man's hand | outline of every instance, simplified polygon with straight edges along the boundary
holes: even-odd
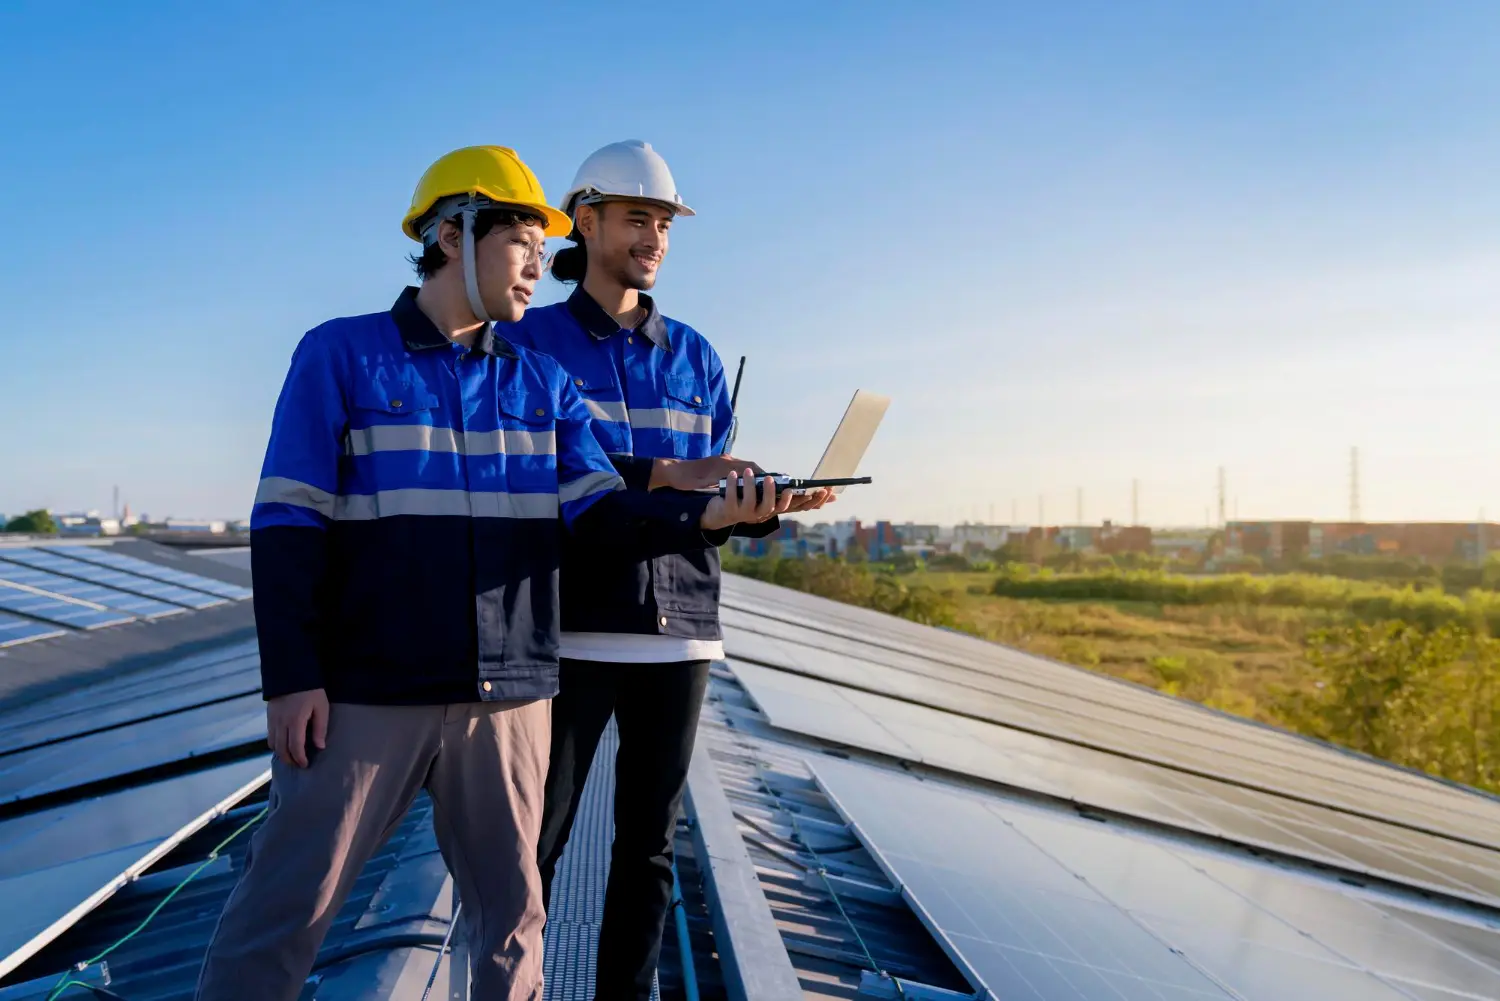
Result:
[[[806,493],[794,495],[790,505],[784,513],[793,514],[801,512],[819,510],[828,504],[836,502],[837,496],[831,488],[824,487],[813,490]]]
[[[329,703],[324,689],[314,689],[271,698],[267,705],[268,744],[282,762],[304,768],[308,766],[307,746],[308,728],[311,723],[311,744],[318,749],[324,749],[329,719]]]
[[[774,477],[764,477],[758,500],[755,488],[755,475],[752,469],[744,469],[743,476],[745,488],[742,495],[740,488],[741,476],[731,469],[725,474],[726,487],[725,494],[711,499],[700,520],[700,527],[706,531],[717,531],[738,524],[753,524],[763,522],[788,510],[794,497],[788,492],[777,493]]]
[[[748,468],[756,475],[764,474],[764,470],[757,464],[725,455],[693,460],[684,460],[659,458],[654,461],[648,489],[669,488],[684,491],[714,488],[729,475],[741,473]]]

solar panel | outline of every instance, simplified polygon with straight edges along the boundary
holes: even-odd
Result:
[[[1488,904],[1500,902],[1500,854],[1475,849],[1480,865],[1458,871],[1452,866],[1424,864],[1426,858],[1441,859],[1466,848],[1420,832],[1400,831],[1416,850],[1413,857],[1386,845],[1384,825],[1190,775],[986,722],[731,659],[729,665],[773,726],[948,771],[960,773],[1090,807],[1198,833]],[[1297,807],[1295,816],[1286,813],[1285,806]]]
[[[0,609],[61,625],[82,629],[93,629],[133,621],[133,616],[112,611],[90,604],[41,592],[31,591],[0,580]]]
[[[71,802],[48,810],[25,814],[0,823],[0,900],[26,903],[0,909],[0,958],[8,957],[39,936],[57,933],[51,927],[95,892],[148,856],[168,837],[256,781],[267,765],[262,757]]]
[[[65,631],[50,625],[0,612],[0,648],[6,647],[41,639],[64,635]]]
[[[939,941],[992,995],[1014,1001],[1239,998],[1284,1001],[1394,1001],[1420,994],[1411,985],[1474,997],[1500,997],[1500,973],[1482,961],[1500,942],[1500,930],[1465,923],[1464,933],[1425,938],[1433,932],[1376,905],[1384,896],[1302,872],[1295,873],[1243,858],[1152,838],[1135,831],[855,762],[819,759],[812,765],[820,783],[892,880],[903,888]],[[1471,948],[1478,935],[1487,939],[1485,951]]]
[[[0,580],[6,581],[95,604],[148,619],[183,613],[186,609],[153,599],[120,591],[97,584],[56,574],[0,559]],[[4,550],[0,550],[0,556],[4,556]]]
[[[102,566],[94,563],[73,559],[60,555],[50,547],[46,549],[34,548],[8,548],[0,550],[6,560],[65,576],[85,580],[126,592],[156,599],[190,609],[202,609],[227,603],[225,599]]]
[[[175,713],[34,748],[16,754],[0,755],[0,804],[14,803],[72,787],[128,774],[238,746],[250,745],[265,749],[265,704],[258,693]]]
[[[53,548],[70,557],[233,600],[244,600],[250,598],[253,592],[249,589],[193,573],[176,570],[145,560],[113,552],[104,547],[90,546],[58,546]]]

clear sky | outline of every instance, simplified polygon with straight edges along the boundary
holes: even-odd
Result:
[[[34,3],[0,7],[0,296],[0,510],[109,508],[111,486],[152,515],[243,517],[253,495],[273,403],[297,338],[327,317],[384,309],[410,277],[399,222],[417,176],[434,157],[461,144],[514,145],[556,198],[585,154],[614,139],[645,138],[665,154],[696,217],[679,223],[657,292],[666,312],[703,330],[730,366],[748,354],[738,453],[793,473],[810,470],[853,389],[867,386],[895,399],[865,466],[877,484],[846,493],[839,516],[948,521],[1011,515],[1072,521],[1079,486],[1087,519],[1128,519],[1133,478],[1148,523],[1202,523],[1222,464],[1240,517],[1340,518],[1348,511],[1348,448],[1361,447],[1364,516],[1374,519],[1500,519],[1500,378],[1500,5],[1492,2],[1092,2],[645,4]],[[544,278],[542,303],[563,291]]]

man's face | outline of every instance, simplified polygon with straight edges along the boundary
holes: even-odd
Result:
[[[654,286],[659,268],[668,250],[670,229],[674,215],[672,211],[656,203],[622,200],[584,207],[593,214],[593,231],[588,245],[589,269],[599,268],[625,288],[646,291]]]
[[[530,302],[537,280],[541,277],[544,234],[541,224],[523,223],[508,227],[495,227],[475,244],[476,276],[482,301],[491,318],[500,322],[514,322],[520,320]]]

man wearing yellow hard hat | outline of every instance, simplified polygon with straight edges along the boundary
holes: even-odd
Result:
[[[721,543],[737,524],[765,522],[776,515],[774,491],[716,496],[628,491],[590,429],[590,414],[574,383],[552,359],[504,340],[489,322],[520,319],[541,273],[543,237],[568,233],[570,220],[549,205],[533,173],[510,148],[464,148],[440,158],[421,178],[401,228],[423,248],[413,261],[421,281],[385,311],[330,320],[302,336],[277,404],[252,516],[251,550],[261,671],[273,759],[268,811],[206,955],[196,995],[204,1000],[291,1001],[299,995],[325,935],[362,868],[424,789],[430,794],[438,843],[459,890],[475,998],[540,1000],[544,911],[536,857],[549,749],[549,700],[558,692],[558,522],[593,546],[637,558],[702,550]]]

